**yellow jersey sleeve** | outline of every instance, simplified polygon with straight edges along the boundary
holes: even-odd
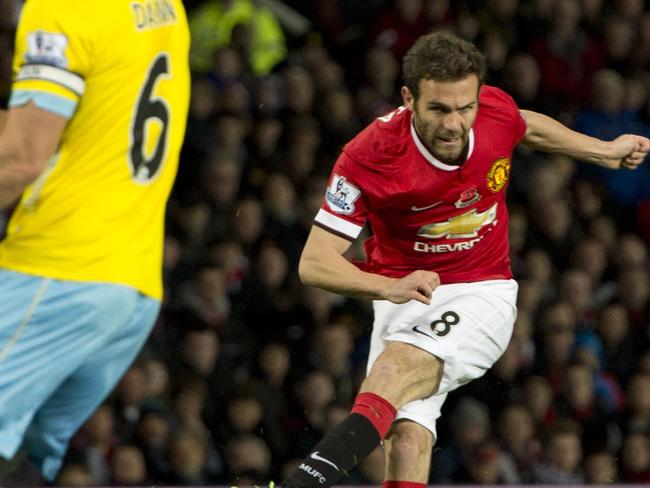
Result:
[[[72,116],[78,102],[86,88],[85,80],[92,65],[93,51],[93,37],[81,20],[80,9],[87,9],[92,2],[37,0],[28,0],[24,5],[17,33],[13,68],[14,76],[13,91],[9,106],[21,105],[31,101],[41,108],[57,113],[68,118]]]

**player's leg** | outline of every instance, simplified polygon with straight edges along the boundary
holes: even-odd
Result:
[[[396,415],[396,410],[409,401],[430,396],[435,392],[442,374],[442,361],[435,356],[415,346],[398,342],[390,342],[374,362],[357,398],[350,414],[317,444],[284,485],[290,487],[324,487],[333,485],[380,444],[386,435]]]
[[[397,408],[412,400],[429,397],[434,394],[440,382],[443,371],[443,363],[441,359],[413,345],[400,342],[390,342],[386,348],[378,357],[372,366],[368,375],[361,385],[360,393],[370,392],[380,396]]]
[[[509,342],[515,315],[516,285],[513,281],[501,280],[484,284],[444,285],[438,288],[430,305],[413,302],[397,306],[387,302],[375,302],[375,320],[369,360],[369,375],[363,385],[350,415],[325,436],[286,482],[284,486],[330,486],[374,449],[387,433],[399,408],[398,418],[407,418],[427,428],[434,435],[435,423],[447,392],[483,374],[497,360]],[[401,459],[400,451],[407,444],[398,442],[393,446],[391,458]],[[395,481],[410,483],[410,478]],[[400,467],[395,467],[396,473],[401,474]]]
[[[136,357],[146,340],[156,319],[160,305],[158,301],[141,295],[136,291],[123,287],[126,292],[124,302],[133,302],[136,306],[129,307],[132,311],[127,321],[100,347],[95,350],[65,381],[47,400],[36,414],[26,435],[24,447],[27,451],[29,460],[40,469],[45,479],[52,481],[59,471],[69,440],[112,390]],[[104,325],[108,327],[112,317],[108,314],[101,318]]]
[[[429,477],[432,449],[437,437],[436,430],[436,422],[448,393],[438,393],[428,398],[410,402],[402,407],[399,412],[399,418],[393,425],[384,442],[385,463],[384,488],[415,488],[419,485],[426,485]]]
[[[10,459],[15,455],[23,440],[24,435],[38,408],[78,365],[84,360],[88,350],[102,342],[102,332],[87,326],[87,319],[98,312],[98,308],[88,304],[84,293],[77,293],[78,284],[64,282],[3,270],[0,273],[0,374],[0,457]],[[113,310],[115,320],[120,320],[123,310]],[[110,299],[106,305],[111,306]]]
[[[385,463],[384,480],[395,483],[405,479],[412,483],[424,484],[428,483],[432,448],[434,441],[434,434],[425,427],[407,419],[403,419],[394,423],[392,427],[384,441]]]
[[[483,284],[463,285],[449,285],[441,288],[435,304],[424,315],[413,320],[411,327],[394,327],[386,338],[411,342],[444,358],[444,368],[438,391],[430,397],[409,402],[400,408],[395,422],[384,444],[386,457],[385,488],[412,488],[428,483],[431,451],[436,438],[436,424],[448,392],[484,374],[501,355],[506,348],[510,338],[515,318],[516,284],[511,281],[502,280]]]

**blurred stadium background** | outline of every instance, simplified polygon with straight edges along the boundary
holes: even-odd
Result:
[[[300,250],[322,198],[328,173],[342,145],[370,121],[400,105],[400,58],[417,37],[433,29],[449,29],[476,43],[485,53],[489,64],[488,82],[506,89],[521,107],[542,111],[583,132],[608,140],[625,131],[650,136],[650,4],[642,0],[209,0],[185,2],[192,28],[193,95],[181,168],[169,206],[164,265],[166,293],[162,315],[144,351],[109,398],[74,438],[58,486],[259,485],[281,479],[322,435],[346,413],[363,376],[371,323],[370,304],[299,285],[296,270]],[[444,409],[430,477],[430,484],[627,483],[648,486],[650,475],[650,163],[633,173],[582,167],[563,157],[549,157],[521,148],[514,157],[509,195],[511,214],[510,242],[513,270],[520,284],[519,315],[512,344],[490,373],[451,395]],[[12,37],[21,1],[0,0],[0,97],[8,96]],[[380,485],[383,456],[378,449],[342,482],[347,485]],[[35,473],[23,468],[0,483],[4,486],[35,486],[41,483]],[[363,257],[362,247],[355,246],[353,256]]]

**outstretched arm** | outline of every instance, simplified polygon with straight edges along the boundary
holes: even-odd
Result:
[[[343,255],[350,246],[350,242],[317,226],[313,226],[302,253],[299,266],[299,274],[303,284],[319,287],[343,295],[380,300],[384,299],[396,303],[404,303],[411,300],[416,300],[426,304],[430,303],[432,291],[439,285],[439,279],[437,273],[429,271],[419,270],[399,279],[391,278],[376,274],[364,272],[348,261]]]
[[[533,111],[521,110],[521,114],[526,118],[527,128],[522,143],[536,150],[553,153],[562,153],[575,159],[603,166],[612,169],[618,169],[623,168],[634,169],[641,164],[650,150],[650,140],[642,136],[630,134],[624,134],[611,141],[605,141],[576,132],[547,116]]]

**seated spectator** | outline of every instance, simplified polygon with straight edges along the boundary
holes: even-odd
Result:
[[[450,425],[452,436],[452,443],[448,446],[435,450],[432,458],[431,473],[431,480],[435,483],[450,483],[462,476],[465,460],[471,458],[475,449],[489,438],[490,428],[490,419],[487,407],[482,403],[469,396],[463,396],[452,412],[450,418]]]
[[[534,426],[538,432],[554,424],[557,418],[554,403],[554,394],[549,382],[545,377],[536,375],[530,375],[523,383],[522,392],[523,390],[523,401],[532,417]]]
[[[342,321],[335,321],[318,328],[313,335],[311,352],[310,357],[312,366],[328,374],[334,381],[337,401],[344,404],[351,404],[354,398],[356,388],[354,384],[355,374],[351,360],[351,355],[354,345],[350,327]]]
[[[169,417],[166,411],[155,409],[150,409],[144,412],[137,427],[135,438],[138,447],[142,450],[146,465],[147,471],[150,475],[151,479],[154,483],[159,483],[167,477],[169,469],[167,458],[167,447],[170,436],[170,426]]]
[[[650,373],[638,371],[632,375],[627,385],[625,390],[627,401],[627,408],[621,412],[618,418],[618,425],[620,430],[623,435],[636,432],[650,434]]]
[[[53,486],[73,488],[74,487],[90,487],[95,485],[95,484],[88,470],[83,464],[77,463],[65,463],[61,469]]]
[[[617,460],[612,454],[607,451],[598,451],[586,456],[584,462],[584,466],[585,482],[591,484],[611,484],[618,482],[618,473]]]
[[[464,472],[459,475],[457,481],[464,483],[482,485],[517,484],[522,482],[514,462],[508,454],[502,451],[496,442],[488,440],[475,447],[465,459],[465,467]]]
[[[93,414],[80,429],[71,442],[71,453],[76,453],[86,468],[91,479],[94,484],[108,484],[110,480],[110,457],[112,450],[119,444],[119,438],[116,432],[114,412],[111,403],[106,403],[99,406]]]
[[[227,479],[229,484],[243,485],[260,484],[269,479],[271,467],[271,457],[269,449],[263,441],[259,437],[249,434],[236,437],[229,441],[225,449],[225,457],[227,473]]]
[[[580,2],[576,0],[563,0],[554,4],[547,32],[534,38],[530,50],[531,54],[535,57],[540,66],[542,90],[570,109],[577,106],[585,101],[591,76],[603,65],[603,54],[597,43],[581,26],[583,10]]]
[[[598,71],[594,76],[592,86],[591,107],[580,110],[576,116],[575,127],[580,132],[599,138],[612,139],[623,133],[648,133],[643,125],[638,114],[625,110],[625,86],[623,78],[618,72],[608,69]],[[591,166],[587,167],[580,166],[579,174],[597,179],[607,191],[612,200],[609,205],[616,204],[626,208],[634,208],[641,199],[650,197],[650,170],[645,166],[641,166],[638,172],[617,172],[600,167]]]
[[[110,461],[110,475],[111,481],[114,486],[132,486],[145,485],[149,484],[149,479],[143,454],[140,448],[133,445],[119,445],[112,451]]]
[[[582,459],[581,434],[581,427],[575,422],[570,420],[562,419],[549,429],[543,441],[542,460],[534,469],[533,477],[534,483],[561,484],[581,484],[585,480],[580,468]]]
[[[625,483],[638,483],[645,484],[650,483],[650,439],[647,432],[632,432],[625,436],[620,455],[620,464],[621,480]]]
[[[603,344],[604,363],[602,369],[615,375],[624,385],[636,366],[639,349],[643,342],[640,335],[631,330],[627,311],[623,305],[617,303],[613,303],[602,308],[598,317],[596,330]]]
[[[501,447],[505,453],[509,454],[516,466],[521,482],[531,482],[533,469],[539,460],[541,447],[540,443],[536,436],[536,432],[531,413],[524,405],[516,403],[510,403],[501,413],[498,420],[497,431]]]
[[[172,436],[168,449],[169,472],[166,483],[172,485],[204,486],[210,484],[215,480],[208,475],[208,466],[207,453],[208,447],[206,439],[200,435],[190,431],[182,430]]]

